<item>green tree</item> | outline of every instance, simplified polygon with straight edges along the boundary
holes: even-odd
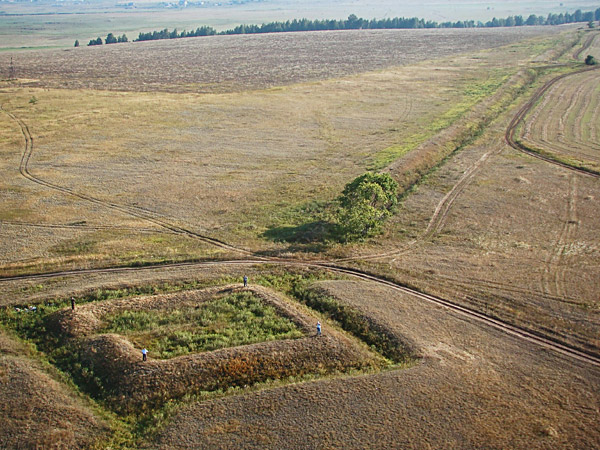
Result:
[[[591,55],[587,55],[586,59],[585,60],[585,64],[588,65],[596,65],[597,63],[596,59]]]
[[[358,177],[350,183],[346,185],[342,194],[339,199],[340,206],[338,214],[338,220],[343,234],[343,238],[347,241],[360,240],[380,232],[384,221],[394,212],[398,202],[397,194],[398,184],[387,174],[378,174],[368,172]]]
[[[74,47],[79,47],[80,44],[78,40],[76,40],[74,44]]]
[[[117,39],[114,35],[113,33],[109,33],[106,38],[105,40],[106,44],[112,44],[117,43]]]
[[[88,44],[88,46],[101,45],[103,44],[102,38],[100,37],[96,38],[98,39],[91,39]]]

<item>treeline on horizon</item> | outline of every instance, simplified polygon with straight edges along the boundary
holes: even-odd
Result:
[[[499,19],[495,18],[486,22],[470,20],[465,21],[445,22],[427,21],[415,17],[411,18],[400,17],[384,19],[364,19],[352,14],[345,20],[323,20],[295,19],[291,21],[263,23],[262,25],[240,25],[232,29],[220,32],[209,26],[200,27],[195,30],[178,32],[176,28],[171,31],[167,29],[139,34],[135,41],[143,41],[217,35],[254,34],[288,32],[338,30],[375,29],[407,29],[442,28],[486,28],[543,25],[556,25],[580,22],[592,22],[600,19],[600,7],[594,11],[583,12],[577,9],[574,13],[549,14],[545,17],[532,14],[526,18],[519,15]]]

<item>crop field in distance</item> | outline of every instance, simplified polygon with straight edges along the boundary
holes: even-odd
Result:
[[[600,449],[600,221],[600,70],[583,62],[589,54],[600,60],[600,30],[587,24],[473,29],[367,30],[216,36],[86,47],[87,39],[100,35],[206,24],[222,29],[238,24],[294,17],[295,3],[280,1],[162,10],[160,4],[141,2],[132,11],[100,2],[79,5],[81,15],[55,15],[55,5],[0,3],[0,245],[0,448],[165,449],[397,448],[404,449]],[[339,238],[338,199],[346,185],[365,172],[387,174],[397,182],[399,203],[379,233],[354,240]],[[431,19],[446,20],[594,9],[592,2],[565,2],[559,9],[533,1],[447,4]],[[337,17],[333,12],[366,16],[425,15],[430,2],[395,12],[393,3],[385,1],[345,13],[352,5],[313,4],[310,17]],[[73,35],[85,45],[73,49]]]

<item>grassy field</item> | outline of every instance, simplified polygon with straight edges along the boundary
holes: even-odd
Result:
[[[261,342],[269,340],[298,338],[303,334],[289,321],[278,317],[274,309],[263,304],[249,292],[243,292],[215,299],[199,307],[190,307],[167,311],[123,311],[102,319],[108,324],[101,332],[125,335],[138,348],[146,348],[154,358],[166,359],[187,354]]]
[[[17,53],[17,80],[4,80],[0,86],[0,311],[0,379],[9,379],[0,392],[10,425],[0,433],[0,446],[14,446],[21,429],[25,445],[100,448],[539,448],[594,449],[600,446],[598,399],[600,372],[596,366],[409,293],[384,285],[390,279],[595,356],[600,354],[599,261],[598,178],[534,158],[508,145],[504,135],[520,107],[553,77],[566,75],[541,96],[518,129],[522,139],[557,155],[595,165],[598,71],[570,75],[584,66],[572,57],[591,33],[574,27],[529,28],[521,30],[430,30],[235,36],[71,50]],[[378,237],[351,244],[319,241],[310,225],[326,220],[345,184],[368,169],[389,172],[401,185],[401,206]],[[362,270],[381,278],[368,280],[299,263],[321,261]],[[38,427],[48,415],[57,420],[47,430]],[[140,347],[150,348],[149,361],[141,362]],[[325,335],[315,337],[315,322],[322,321]],[[250,276],[250,289],[241,287],[241,276]],[[11,53],[0,53],[0,63],[6,65]],[[76,310],[69,309],[69,297],[76,296]],[[597,37],[584,53],[596,51]]]
[[[428,140],[459,119],[475,105],[503,87],[517,70],[506,62],[508,55],[519,65],[555,46],[562,38],[552,34],[551,38],[536,38],[534,51],[520,42],[496,49],[387,70],[265,89],[213,94],[143,93],[5,86],[3,110],[19,117],[29,128],[35,143],[28,170],[37,177],[100,200],[97,204],[25,181],[17,171],[24,146],[18,123],[5,114],[2,119],[3,182],[2,212],[3,228],[2,269],[7,273],[33,269],[36,265],[94,266],[119,263],[128,264],[220,257],[224,252],[187,237],[169,233],[155,223],[110,208],[106,203],[125,205],[185,227],[197,233],[221,239],[252,250],[288,252],[288,245],[275,242],[279,230],[316,220],[323,205],[333,200],[350,179],[370,168],[379,168]],[[428,48],[432,57],[468,50],[470,45],[493,46],[522,37],[521,30],[483,34],[478,41],[465,41],[456,30],[434,30],[433,39],[471,42],[465,47],[445,47],[441,54],[417,33],[397,32],[368,33],[355,52],[367,55],[380,39],[399,55],[401,48],[412,49],[398,61],[409,62]],[[309,68],[327,67],[327,73],[312,73],[311,78],[345,74],[348,61],[320,63],[360,33],[314,33],[297,36],[301,43],[288,58],[303,58],[308,48],[320,48],[321,55],[310,54]],[[243,73],[230,75],[238,81],[232,86],[215,70],[209,81],[219,90],[239,90],[247,87],[246,76],[260,70],[264,77],[252,77],[254,88],[280,83],[286,66],[273,64],[275,76],[261,71],[260,66],[243,68]],[[219,47],[228,41],[236,45],[223,59],[223,65],[266,42],[284,54],[290,47],[292,36],[278,37],[226,37],[213,40]],[[148,55],[139,60],[140,69],[129,73],[133,82],[168,45],[161,43],[139,44]],[[166,73],[159,86],[181,89],[177,79],[168,76],[197,69],[192,58],[178,59],[176,51],[168,53],[174,61],[186,61],[186,67]],[[169,44],[187,54],[196,51],[192,41],[204,46],[204,40],[194,39]],[[287,82],[306,80],[307,72],[298,68]],[[32,70],[40,72],[50,59],[31,60]],[[145,88],[145,84],[130,85],[126,76],[118,85],[125,89]],[[96,54],[95,49],[82,49],[82,63]],[[86,77],[65,67],[64,77]],[[107,77],[100,87],[109,88],[115,77]],[[34,228],[38,223],[51,224],[57,228]],[[394,38],[410,35],[400,46]],[[33,231],[37,245],[27,245]],[[51,79],[35,83],[53,86]],[[110,223],[112,229],[97,229]],[[427,159],[435,164],[435,154]]]

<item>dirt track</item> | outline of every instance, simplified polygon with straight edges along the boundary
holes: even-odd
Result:
[[[10,112],[4,111],[7,115],[19,125],[25,141],[25,145],[19,168],[19,172],[27,179],[33,182],[54,190],[64,193],[92,203],[101,205],[107,208],[113,209],[131,216],[143,219],[176,234],[182,234],[187,236],[227,250],[231,250],[242,254],[251,255],[252,253],[246,250],[235,247],[217,239],[205,236],[185,228],[181,227],[169,222],[156,213],[139,207],[118,204],[113,202],[104,200],[82,193],[76,192],[72,189],[49,182],[31,174],[28,167],[34,148],[34,142],[28,127],[23,121]]]
[[[256,258],[257,254],[232,246],[222,241],[196,233],[169,222],[150,211],[99,199],[46,181],[33,176],[27,168],[33,151],[33,139],[26,124],[12,113],[4,112],[19,125],[25,140],[25,145],[19,169],[24,177],[34,182],[55,190],[143,219],[160,226],[171,232],[184,234],[216,246],[248,256],[253,259],[246,261],[220,261],[219,264],[254,264],[265,262],[280,264],[293,264],[302,266],[303,262],[264,257]],[[593,364],[600,364],[599,355],[592,355],[562,344],[554,342],[536,333],[531,333],[524,329],[512,326],[502,321],[467,307],[460,306],[442,298],[423,294],[413,289],[390,282],[382,278],[346,267],[333,265],[328,263],[316,264],[312,263],[305,266],[321,267],[391,286],[395,289],[400,289],[413,294],[423,300],[430,301],[462,313],[474,319],[482,320],[495,327],[509,333],[519,335],[523,338],[579,359],[587,360]],[[588,68],[577,72],[561,75],[546,82],[516,114],[510,123],[505,134],[506,141],[514,148],[546,161],[589,176],[599,178],[600,175],[583,170],[530,151],[515,141],[514,134],[518,125],[550,87],[563,78],[596,69]],[[478,168],[492,154],[489,152],[484,154],[478,162],[471,167],[449,193],[440,202],[423,236],[432,235],[443,221],[454,200]],[[108,271],[114,272],[139,270],[135,268],[115,268],[113,269],[94,269],[82,271],[66,271],[28,276],[8,277],[0,279],[0,281],[56,277],[77,273],[102,273]],[[398,254],[396,252],[367,257],[371,259]],[[181,267],[189,264],[184,263],[164,266],[167,267]],[[358,256],[344,261],[358,260],[362,258]],[[585,49],[593,40],[587,39]]]
[[[594,172],[587,169],[580,168],[560,161],[555,158],[541,154],[530,149],[518,141],[515,137],[515,132],[524,119],[549,89],[556,83],[568,77],[572,77],[582,73],[598,70],[598,67],[594,66],[572,73],[564,74],[554,78],[544,84],[536,93],[515,115],[505,133],[505,140],[510,146],[531,156],[576,172],[597,178],[600,178],[600,173]]]

